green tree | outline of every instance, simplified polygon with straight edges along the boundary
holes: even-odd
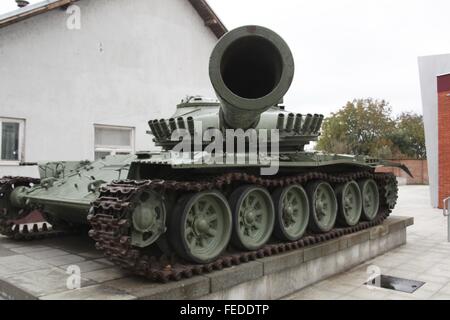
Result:
[[[396,118],[396,129],[391,138],[392,142],[396,145],[400,153],[399,158],[425,159],[426,157],[425,137],[423,121],[423,116],[412,112],[405,112]]]
[[[393,145],[392,141],[387,138],[394,133],[395,127],[395,122],[391,117],[391,108],[386,100],[375,100],[370,98],[368,99],[356,99],[348,103],[342,108],[338,112],[334,113],[324,121],[322,128],[322,134],[317,145],[317,149],[332,153],[340,153],[363,154],[386,158],[391,156],[390,150]]]
[[[362,154],[387,159],[425,159],[426,155],[423,116],[413,113],[403,113],[394,120],[392,116],[392,110],[388,102],[384,100],[376,100],[370,99],[356,99],[348,103],[337,112],[332,114],[324,122],[322,128],[322,134],[317,144],[316,148],[325,152],[334,153]]]

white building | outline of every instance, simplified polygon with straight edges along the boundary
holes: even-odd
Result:
[[[19,166],[19,162],[92,159],[106,153],[124,152],[128,153],[138,150],[149,150],[153,145],[150,136],[145,134],[148,119],[168,117],[175,111],[175,105],[188,94],[214,95],[208,76],[209,56],[218,38],[226,32],[226,28],[204,0],[47,0],[0,16],[0,175],[37,175],[37,168]]]
[[[438,91],[438,76],[445,74],[450,73],[450,54],[442,54],[440,55],[423,56],[418,58],[421,90],[423,114],[427,155],[429,181],[430,189],[431,203],[433,207],[439,207],[443,204],[439,199],[439,180],[444,178],[439,171],[439,153],[443,151],[439,149],[439,132]]]

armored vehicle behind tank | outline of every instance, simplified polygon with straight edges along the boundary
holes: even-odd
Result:
[[[0,233],[11,238],[28,240],[78,231],[79,227],[87,224],[86,217],[92,202],[98,197],[100,186],[116,179],[127,178],[129,166],[135,155],[110,155],[96,161],[68,161],[33,163],[22,163],[22,165],[38,166],[40,178],[18,177],[7,176],[0,179]]]

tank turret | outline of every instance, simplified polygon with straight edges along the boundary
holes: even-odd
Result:
[[[228,32],[219,40],[212,52],[209,63],[209,74],[212,85],[217,95],[218,101],[196,96],[185,99],[177,107],[177,111],[171,118],[150,120],[149,124],[155,143],[167,150],[171,149],[179,142],[178,138],[172,139],[172,133],[178,129],[186,129],[190,133],[202,137],[205,130],[213,128],[221,130],[232,129],[280,130],[277,138],[280,151],[296,151],[303,150],[306,144],[317,139],[324,115],[294,113],[285,110],[282,104],[284,96],[292,83],[294,72],[294,62],[292,54],[286,42],[276,33],[264,27],[258,26],[244,26]],[[200,139],[204,147],[211,141]],[[197,120],[201,124],[201,128],[194,125]]]

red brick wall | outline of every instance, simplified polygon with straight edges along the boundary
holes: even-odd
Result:
[[[438,148],[439,152],[438,159],[438,170],[439,174],[438,181],[438,194],[439,200],[438,204],[441,208],[443,199],[450,196],[450,75],[438,76]]]
[[[394,174],[398,177],[406,178],[406,184],[429,184],[428,175],[428,169],[426,160],[392,160],[390,161],[397,162],[404,164],[408,167],[414,177],[412,178],[402,170],[400,168],[388,167],[383,167],[377,168],[376,172],[390,172]]]

